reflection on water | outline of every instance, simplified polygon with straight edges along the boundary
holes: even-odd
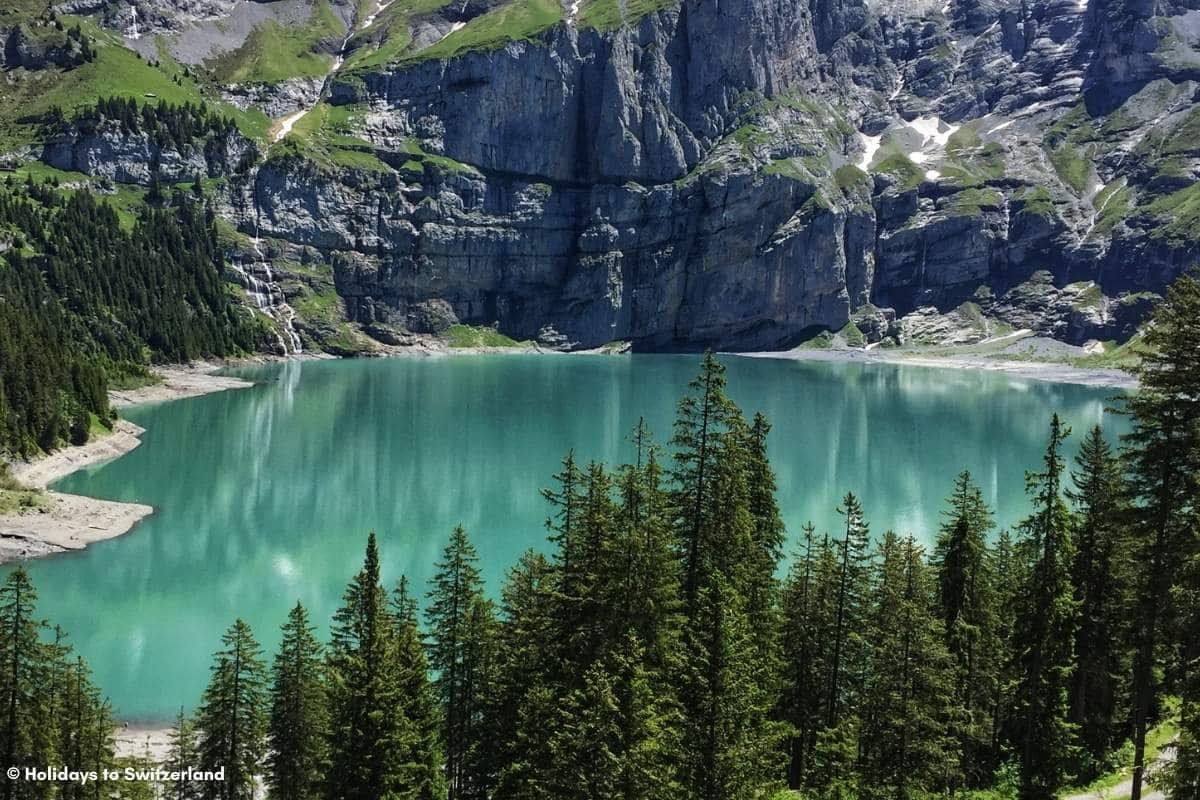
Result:
[[[252,389],[130,410],[129,417],[148,428],[143,447],[115,462],[71,476],[57,488],[108,498],[151,503],[158,512],[130,535],[32,565],[44,615],[64,625],[110,695],[120,716],[164,719],[197,701],[221,632],[237,615],[246,619],[269,649],[288,609],[299,598],[318,620],[328,620],[359,561],[367,530],[378,531],[389,582],[403,572],[422,585],[450,529],[461,521],[476,541],[492,589],[523,549],[543,543],[546,509],[537,493],[569,447],[582,458],[614,462],[630,456],[626,435],[643,414],[661,441],[669,438],[674,403],[696,368],[696,358],[668,356],[592,357],[492,356],[294,363],[238,371],[263,383]],[[880,365],[812,363],[729,358],[730,393],[750,413],[760,409],[774,422],[771,445],[784,517],[793,536],[805,520],[836,527],[836,506],[847,489],[862,495],[874,531],[891,527],[929,541],[954,474],[964,467],[974,472],[1005,525],[1024,516],[1023,472],[1038,464],[1051,411],[1059,410],[1078,432],[1102,419],[1115,431],[1124,421],[1103,415],[1109,391],[1016,380],[994,373]]]

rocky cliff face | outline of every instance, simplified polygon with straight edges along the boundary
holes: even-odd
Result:
[[[221,211],[245,233],[270,238],[284,273],[295,262],[330,271],[348,317],[386,342],[455,323],[495,325],[511,336],[582,348],[624,338],[644,348],[777,348],[852,322],[871,340],[939,330],[936,319],[987,319],[966,337],[984,339],[1000,327],[1028,328],[1076,342],[1128,336],[1148,308],[1147,296],[1200,258],[1200,110],[1200,9],[1193,0],[1068,0],[695,0],[664,4],[587,0],[546,10],[532,0],[417,10],[396,6],[348,41],[346,66],[332,76],[306,130],[277,144],[251,179],[231,181]],[[132,162],[115,142],[48,145],[45,159],[68,168],[140,181]]]

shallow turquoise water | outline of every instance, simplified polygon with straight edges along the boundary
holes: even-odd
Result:
[[[451,527],[462,522],[477,544],[491,589],[522,550],[543,544],[546,509],[538,494],[569,447],[582,458],[614,462],[630,455],[625,435],[643,414],[660,439],[668,438],[674,403],[697,367],[695,356],[557,357],[501,356],[292,363],[237,372],[262,382],[256,388],[129,410],[127,416],[148,429],[141,447],[120,460],[70,476],[56,488],[112,499],[150,503],[158,512],[125,537],[28,565],[41,594],[41,614],[65,627],[124,719],[165,719],[199,699],[222,630],[241,615],[271,649],[288,608],[300,598],[322,624],[330,618],[348,579],[358,567],[367,531],[378,530],[387,581],[404,572],[421,588]],[[1027,381],[979,371],[728,358],[730,393],[750,413],[762,409],[774,423],[771,444],[782,508],[792,537],[805,520],[836,527],[836,505],[847,489],[862,496],[874,531],[891,528],[929,540],[954,475],[965,466],[974,472],[1005,525],[1027,513],[1022,472],[1038,465],[1051,412],[1057,409],[1079,434],[1102,418],[1114,437],[1125,421],[1104,415],[1110,390]]]

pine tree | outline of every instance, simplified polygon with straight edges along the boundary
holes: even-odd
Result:
[[[363,567],[344,592],[342,605],[335,614],[327,656],[329,711],[329,767],[327,771],[325,796],[331,800],[376,800],[405,796],[405,765],[400,755],[410,749],[417,734],[405,718],[396,656],[395,625],[380,578],[379,554],[375,533],[369,535]]]
[[[468,716],[464,736],[467,745],[464,760],[462,797],[466,800],[485,800],[490,797],[495,777],[493,768],[496,744],[491,737],[488,716],[489,704],[497,689],[498,645],[498,626],[494,602],[479,596],[473,603],[466,633],[467,646],[463,665],[470,692],[465,701],[474,711]]]
[[[1074,555],[1070,532],[1071,518],[1062,496],[1062,480],[1065,467],[1061,450],[1064,439],[1071,433],[1054,414],[1042,471],[1027,474],[1027,488],[1034,501],[1034,513],[1022,523],[1022,532],[1035,559],[1024,593],[1022,611],[1014,638],[1015,656],[1020,666],[1015,701],[1017,705],[1013,743],[1020,758],[1021,800],[1051,800],[1063,785],[1073,756],[1074,728],[1067,719],[1070,679],[1072,671],[1077,609],[1070,578],[1070,568]]]
[[[558,488],[541,490],[542,496],[553,509],[551,516],[546,519],[546,526],[550,540],[556,547],[559,561],[558,567],[565,572],[570,570],[572,558],[576,544],[578,520],[583,498],[583,476],[576,463],[573,451],[569,451],[562,461],[562,470],[553,476]]]
[[[963,711],[960,730],[962,768],[969,786],[988,783],[994,765],[991,761],[994,685],[999,676],[996,656],[1002,651],[996,636],[997,614],[993,579],[987,547],[987,536],[993,526],[992,513],[968,471],[958,474],[938,536],[932,559],[937,575],[937,594],[947,645],[957,664],[955,680],[956,700]]]
[[[786,729],[769,719],[777,699],[759,673],[754,638],[749,626],[745,600],[720,571],[705,574],[696,595],[696,615],[689,621],[684,640],[684,680],[680,692],[685,713],[681,751],[684,796],[696,800],[736,800],[768,793],[779,786],[783,775],[782,745]]]
[[[1124,500],[1124,478],[1118,461],[1097,424],[1082,443],[1072,476],[1075,489],[1066,492],[1075,505],[1077,522],[1074,532],[1076,552],[1071,571],[1080,622],[1075,639],[1076,666],[1072,678],[1069,719],[1077,726],[1087,761],[1082,768],[1087,777],[1098,774],[1109,751],[1120,743],[1124,708],[1124,687],[1131,663],[1126,648],[1131,601],[1128,589],[1132,576],[1126,532],[1127,516]]]
[[[0,731],[0,743],[7,767],[43,767],[56,763],[54,700],[49,690],[52,686],[50,655],[40,636],[47,626],[35,617],[37,594],[24,567],[19,567],[9,574],[0,590],[0,700],[4,724]],[[4,799],[42,797],[50,787],[39,787],[36,782],[15,780],[5,775]]]
[[[164,796],[170,800],[200,800],[202,783],[186,778],[185,774],[188,768],[195,768],[199,761],[199,753],[195,723],[187,717],[181,707],[171,732],[168,752],[163,768],[180,776],[164,787]]]
[[[552,615],[555,569],[543,556],[528,550],[510,572],[502,587],[495,693],[487,710],[488,737],[494,742],[493,762],[489,770],[495,777],[495,796],[523,800],[548,797],[547,777],[552,767],[549,731],[545,721],[555,713],[551,681],[555,626]]]
[[[472,616],[478,612],[483,596],[483,585],[477,565],[478,556],[463,527],[457,526],[452,533],[434,577],[426,619],[430,631],[429,662],[437,676],[434,682],[435,692],[441,705],[443,721],[442,744],[445,755],[446,780],[449,800],[456,800],[471,793],[468,783],[468,753],[477,744],[478,722],[483,693],[477,682],[482,676],[471,668],[472,653],[478,650],[480,643],[471,639],[472,634],[484,633],[484,629],[472,623]]]
[[[827,719],[826,698],[828,666],[831,651],[828,647],[834,616],[832,602],[837,572],[836,554],[827,534],[818,545],[812,523],[802,527],[802,549],[793,559],[783,590],[781,604],[782,623],[783,691],[780,709],[780,717],[791,726],[788,779],[789,787],[797,789],[805,785],[810,773],[818,734]]]
[[[1029,572],[1020,548],[1015,544],[1009,531],[1003,528],[998,534],[989,555],[996,593],[996,638],[999,650],[996,679],[993,686],[990,763],[999,764],[1007,744],[1006,736],[1014,726],[1015,712],[1012,701],[1019,673],[1020,664],[1012,655],[1016,647],[1015,640],[1018,616],[1021,611],[1019,600],[1023,595]]]
[[[700,374],[689,383],[690,393],[678,403],[673,439],[675,468],[672,476],[674,483],[673,500],[683,576],[683,597],[688,615],[692,616],[702,577],[712,522],[711,511],[717,505],[712,497],[718,458],[731,449],[722,441],[730,435],[730,427],[740,419],[740,413],[725,394],[725,368],[710,352],[706,352],[702,360]]]
[[[1184,637],[1181,655],[1180,705],[1179,732],[1174,745],[1174,758],[1161,765],[1158,774],[1151,776],[1156,787],[1161,788],[1168,800],[1194,800],[1200,796],[1200,642],[1193,632],[1200,630],[1200,553],[1196,553],[1184,568],[1185,575],[1173,597],[1180,609],[1179,620]]]
[[[324,772],[327,765],[327,727],[324,664],[321,645],[316,639],[306,609],[298,602],[283,625],[281,642],[273,663],[269,731],[271,749],[268,758],[267,781],[272,797],[281,800],[314,800],[320,796]]]
[[[265,756],[267,725],[267,678],[259,647],[246,623],[238,618],[222,637],[223,647],[214,656],[211,678],[197,715],[199,769],[215,771],[224,768],[224,781],[204,783],[202,797],[223,800],[250,800],[254,795],[255,777]]]
[[[401,797],[413,800],[443,800],[447,793],[441,735],[444,726],[433,687],[429,680],[428,665],[418,626],[416,600],[409,594],[406,578],[401,577],[394,592],[393,611],[396,626],[395,635],[396,674],[400,691],[401,710],[411,735],[406,739],[404,748],[399,755],[403,768]]]
[[[623,619],[617,626],[622,632],[634,632],[645,654],[647,669],[671,675],[678,658],[683,616],[680,595],[680,568],[673,549],[669,501],[663,482],[663,472],[658,460],[657,449],[650,445],[643,422],[635,436],[639,443],[637,463],[623,467],[616,482],[620,501],[616,514],[616,532],[613,550],[623,561],[609,591],[617,595],[614,603]]]
[[[1176,623],[1164,613],[1172,608],[1166,601],[1181,572],[1183,558],[1196,547],[1196,518],[1200,489],[1200,358],[1200,273],[1194,271],[1180,277],[1168,291],[1165,301],[1158,306],[1144,332],[1145,354],[1135,371],[1140,387],[1128,400],[1124,410],[1133,417],[1133,430],[1123,437],[1127,473],[1136,508],[1131,528],[1136,573],[1132,691],[1134,758],[1131,799],[1140,800],[1145,768],[1145,736],[1159,697],[1161,673],[1156,662],[1164,634]]]
[[[826,697],[826,725],[835,728],[846,709],[853,710],[862,682],[866,659],[864,635],[869,604],[870,578],[869,529],[860,503],[852,493],[848,493],[839,512],[845,519],[844,533],[838,548],[838,573],[834,604],[834,613]]]
[[[957,746],[954,735],[956,661],[946,647],[943,628],[934,601],[933,581],[919,546],[910,538],[902,541],[889,530],[879,548],[878,573],[872,599],[870,671],[864,692],[860,746],[862,779],[871,792],[883,797],[918,797],[953,786],[958,781]]]
[[[93,772],[99,775],[102,770],[111,767],[113,758],[112,735],[112,722],[98,688],[92,683],[90,670],[82,657],[76,656],[73,661],[66,659],[70,649],[59,647],[63,657],[63,682],[60,699],[56,709],[62,737],[57,748],[62,763],[67,769],[82,773]],[[93,787],[77,781],[65,781],[60,789],[60,797],[78,800],[92,796]]]

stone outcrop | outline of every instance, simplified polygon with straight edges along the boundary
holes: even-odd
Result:
[[[331,273],[349,320],[388,344],[455,324],[494,325],[510,336],[560,347],[591,347],[622,338],[645,348],[777,348],[852,322],[872,341],[887,336],[979,340],[999,330],[1028,329],[1076,342],[1129,336],[1147,310],[1150,296],[1200,258],[1194,191],[1200,171],[1200,13],[1179,0],[871,0],[682,0],[598,30],[575,17],[579,4],[564,3],[564,20],[506,41],[447,48],[462,28],[503,3],[471,2],[403,19],[406,49],[373,66],[350,66],[329,78],[327,103],[340,107],[349,127],[274,148],[256,173],[229,181],[220,211],[248,235],[269,237],[287,260],[302,252]],[[210,142],[199,152],[154,154],[149,141],[100,132],[50,141],[42,158],[55,166],[142,183],[152,155],[168,176],[230,175],[245,153],[243,141]],[[226,89],[226,97],[279,114],[305,103],[313,82]],[[349,49],[376,47],[390,35],[385,24],[351,39]],[[428,47],[441,48],[445,57],[422,57]]]
[[[57,169],[104,177],[118,182],[151,185],[156,169],[160,182],[169,183],[214,177],[228,177],[244,166],[257,154],[256,144],[235,132],[221,136],[212,136],[179,149],[172,144],[163,144],[147,132],[130,132],[111,120],[83,129],[76,125],[70,125],[62,132],[48,138],[42,147],[41,160]]]

